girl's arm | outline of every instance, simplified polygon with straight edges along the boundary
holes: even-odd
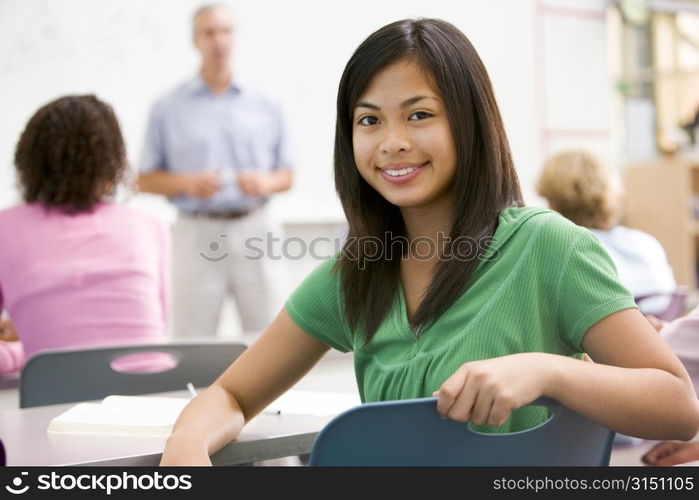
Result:
[[[4,374],[15,373],[21,370],[25,363],[26,359],[22,344],[18,341],[4,342],[6,341],[0,341],[0,375]]]
[[[476,424],[502,425],[512,410],[527,404],[542,395],[552,397],[567,407],[603,425],[619,432],[648,439],[692,439],[699,427],[699,405],[690,380],[683,366],[642,315],[636,309],[625,309],[600,320],[587,331],[582,345],[596,363],[588,363],[563,356],[541,353],[523,353],[464,364],[435,393],[438,398],[438,411],[445,417],[460,421],[471,421]]]
[[[671,350],[636,309],[627,309],[608,316],[591,327],[583,338],[583,347],[597,364],[587,364],[559,356],[555,357],[556,374],[548,391],[549,395],[568,407],[614,430],[647,439],[692,439],[699,429],[699,404],[691,381],[684,367]]]
[[[293,385],[314,366],[330,347],[307,334],[294,323],[283,309],[262,336],[252,345],[208,388],[190,402],[180,415],[167,442],[160,465],[212,465],[209,456],[237,437],[245,424],[274,400]]]

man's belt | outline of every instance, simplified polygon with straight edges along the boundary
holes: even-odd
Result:
[[[255,210],[245,209],[247,210],[218,211],[218,212],[197,211],[186,214],[193,217],[200,217],[214,219],[218,219],[231,220],[241,218],[250,214]]]

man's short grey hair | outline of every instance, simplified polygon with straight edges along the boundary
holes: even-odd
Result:
[[[199,16],[207,12],[217,9],[221,8],[227,11],[232,15],[230,7],[224,3],[220,2],[216,3],[205,4],[199,7],[195,11],[192,16],[192,34],[196,36],[197,24],[197,20]]]

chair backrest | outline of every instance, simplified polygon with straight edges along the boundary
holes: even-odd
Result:
[[[436,398],[426,398],[365,404],[349,410],[332,420],[318,435],[311,454],[310,465],[323,466],[555,466],[608,465],[614,433],[548,398],[541,398],[530,404],[550,408],[551,416],[546,422],[532,429],[508,434],[486,434],[471,430],[466,424],[442,419],[436,411]]]
[[[685,314],[687,296],[688,292],[686,287],[679,287],[673,292],[668,294],[662,293],[649,294],[635,297],[634,299],[638,306],[643,310],[643,303],[646,302],[663,297],[668,298],[667,305],[664,310],[653,315],[663,321],[672,321],[680,317]]]
[[[232,342],[193,342],[104,347],[81,349],[59,349],[42,351],[29,359],[22,370],[20,377],[20,408],[96,399],[100,399],[112,394],[135,395],[185,389],[188,382],[197,387],[209,386],[245,349],[245,345]],[[170,354],[178,363],[169,370],[153,373],[123,373],[112,368],[113,361],[126,355],[149,352]]]

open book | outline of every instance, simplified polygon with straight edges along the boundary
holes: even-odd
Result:
[[[141,396],[121,396],[116,395],[107,397],[99,403],[79,403],[60,415],[52,419],[47,429],[47,433],[93,434],[109,435],[168,436],[179,414],[190,400],[183,398],[176,398]]]
[[[177,398],[142,396],[125,396],[113,395],[105,398],[99,403],[79,403],[50,421],[47,433],[149,436],[168,436],[180,413],[190,400],[186,398]],[[265,409],[262,413],[275,415],[282,414],[321,416],[334,416],[361,403],[358,394],[308,391],[292,391],[284,394]]]

